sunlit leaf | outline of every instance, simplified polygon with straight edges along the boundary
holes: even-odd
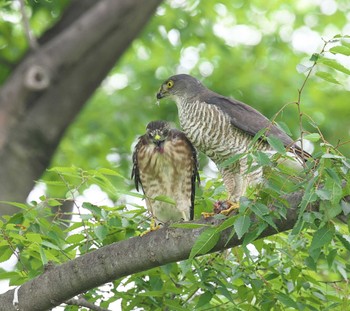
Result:
[[[348,75],[350,75],[350,69],[347,68],[340,64],[337,60],[326,58],[322,58],[320,62],[336,70],[344,73]]]
[[[350,48],[349,48],[345,46],[335,46],[330,49],[330,52],[334,54],[340,54],[348,56],[350,56]]]
[[[330,73],[322,71],[317,71],[316,73],[316,77],[317,76],[328,82],[330,82],[336,84],[340,84]]]

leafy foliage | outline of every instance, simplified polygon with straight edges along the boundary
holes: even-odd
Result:
[[[46,194],[28,204],[8,202],[21,208],[21,212],[0,222],[0,263],[14,255],[19,261],[13,271],[0,271],[0,279],[10,279],[10,285],[18,285],[42,273],[47,265],[61,263],[101,247],[139,234],[149,226],[140,195],[134,192],[129,178],[132,146],[137,136],[143,133],[146,124],[153,119],[178,120],[175,105],[156,106],[154,95],[161,81],[177,71],[188,72],[205,79],[205,84],[216,91],[252,104],[294,137],[302,136],[302,144],[311,143],[315,160],[306,162],[304,171],[297,172],[281,161],[288,156],[278,140],[269,137],[268,141],[277,153],[271,156],[256,150],[257,136],[250,152],[229,160],[233,162],[245,155],[252,171],[263,166],[266,178],[263,184],[250,190],[240,203],[239,214],[227,218],[217,215],[224,220],[219,227],[211,226],[205,229],[193,249],[189,260],[173,263],[129,276],[84,294],[85,299],[107,308],[118,299],[123,310],[181,310],[185,309],[206,310],[210,309],[245,310],[345,310],[349,303],[349,261],[350,247],[349,224],[338,222],[337,215],[350,213],[350,203],[343,199],[350,194],[349,177],[350,161],[348,147],[348,86],[350,72],[345,62],[350,54],[350,37],[336,34],[346,26],[345,13],[348,5],[344,3],[328,16],[319,4],[297,5],[295,1],[276,1],[270,5],[257,1],[239,2],[170,1],[159,7],[153,19],[106,79],[64,138],[50,168],[42,179],[47,188]],[[20,16],[14,3],[8,1],[1,5],[3,19],[0,24],[0,51],[0,81],[4,81],[27,48],[25,37],[17,22]],[[40,35],[58,19],[68,1],[27,1],[31,27],[36,35]],[[202,187],[197,191],[195,217],[199,219],[201,212],[211,211],[213,202],[226,197],[221,179],[208,177],[207,159],[201,158]],[[285,196],[299,190],[304,191],[297,222],[290,232],[277,234],[268,238],[256,240],[268,226],[277,229],[274,221],[285,218],[289,207]],[[329,32],[329,27],[338,31],[331,34],[332,40],[320,41],[319,50],[308,51],[307,46],[297,48],[294,36],[306,27],[311,23],[319,39]],[[230,250],[198,257],[213,248],[223,230],[228,230],[242,240],[242,245]],[[59,207],[64,200],[75,202],[71,221],[60,220],[49,207]],[[90,203],[85,194],[93,186],[109,198],[108,204]],[[320,200],[320,209],[316,211],[309,206]],[[175,224],[174,226],[193,228],[197,224]],[[67,306],[65,310],[79,310],[74,306]]]

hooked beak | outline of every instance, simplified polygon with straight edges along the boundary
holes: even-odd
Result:
[[[163,141],[161,140],[161,136],[157,134],[154,136],[153,143],[159,147]]]
[[[156,96],[158,100],[163,98],[167,96],[167,90],[163,88],[165,87],[162,85],[158,91]]]

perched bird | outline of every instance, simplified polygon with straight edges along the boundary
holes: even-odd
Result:
[[[246,156],[242,157],[237,161],[227,166],[220,166],[224,161],[236,155],[248,152],[254,136],[261,130],[266,128],[264,136],[275,136],[283,143],[287,150],[292,152],[298,157],[311,156],[297,146],[289,136],[254,108],[239,101],[218,94],[208,89],[198,79],[186,74],[179,74],[168,78],[161,86],[157,94],[157,100],[168,96],[176,102],[181,127],[188,138],[196,148],[204,153],[218,165],[220,171],[231,202],[237,203],[240,197],[244,195],[248,186],[258,183],[262,180],[262,168],[251,172],[247,173],[248,165]],[[264,151],[273,150],[265,140],[261,138],[257,149]]]
[[[176,129],[171,129],[169,123],[162,121],[152,121],[147,126],[145,134],[140,137],[133,153],[133,161],[132,178],[134,178],[136,188],[138,191],[140,184],[145,195],[146,204],[147,208],[154,218],[156,225],[174,221],[183,221],[193,220],[194,211],[195,184],[199,179],[196,150],[183,132]],[[169,197],[174,203],[165,202],[164,198],[157,200],[159,196]]]

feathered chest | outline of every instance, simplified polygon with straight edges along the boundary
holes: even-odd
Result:
[[[198,101],[190,102],[182,100],[178,100],[177,103],[181,127],[195,147],[204,153],[216,162],[221,161],[235,154],[244,152],[249,144],[249,135],[231,125],[230,117],[217,106],[208,104],[204,102]]]
[[[165,175],[167,176],[175,174],[179,171],[183,170],[185,164],[188,164],[188,158],[189,154],[188,150],[181,140],[175,139],[171,141],[166,141],[158,146],[154,144],[143,145],[140,149],[138,157],[138,163],[140,171],[144,173],[155,177],[161,175]]]

